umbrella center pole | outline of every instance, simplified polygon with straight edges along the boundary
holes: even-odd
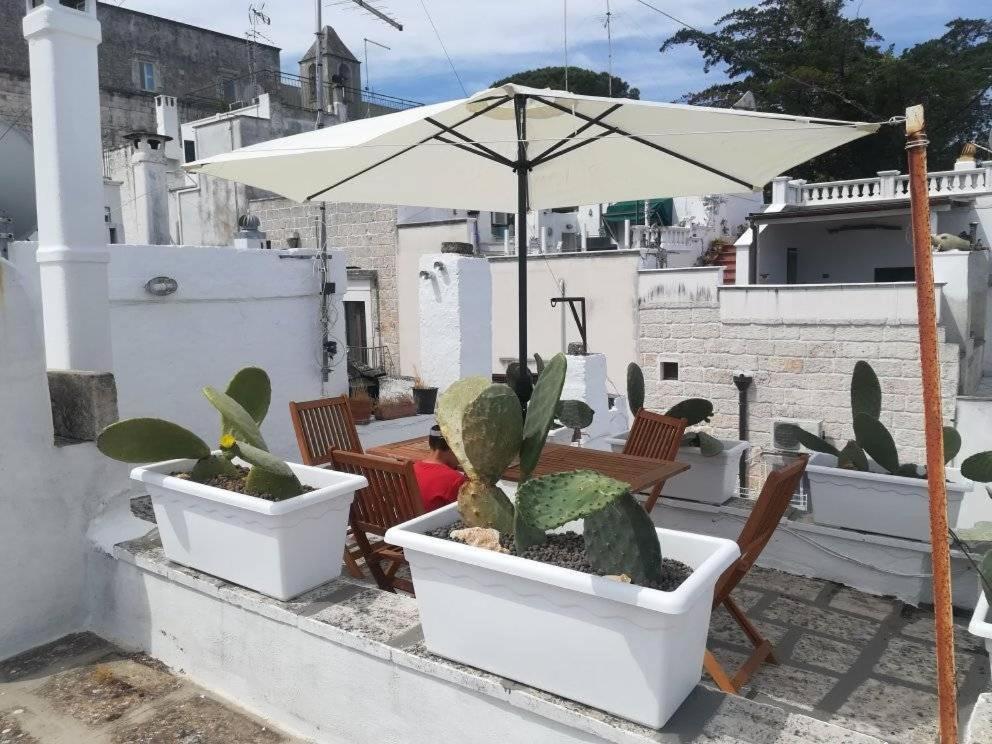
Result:
[[[519,346],[518,353],[520,368],[522,372],[528,369],[527,330],[527,215],[529,199],[528,173],[530,165],[527,158],[526,127],[526,95],[514,95],[514,106],[517,140],[517,158],[515,168],[517,176],[517,187],[518,191],[517,210],[518,222],[517,237],[518,289],[518,332]],[[520,375],[519,379],[523,379],[525,375]]]

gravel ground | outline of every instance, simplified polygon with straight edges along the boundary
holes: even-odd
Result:
[[[501,545],[514,555],[536,561],[595,575],[604,575],[593,568],[589,563],[585,553],[584,540],[581,534],[571,531],[563,533],[549,534],[544,544],[518,552],[510,536],[501,536]],[[648,587],[664,591],[674,591],[691,574],[692,569],[684,563],[670,559],[663,559],[661,569],[662,581]],[[433,537],[450,540],[449,533],[466,526],[460,521],[448,526],[430,531],[425,534]]]

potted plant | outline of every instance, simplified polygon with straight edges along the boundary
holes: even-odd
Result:
[[[590,426],[594,420],[595,412],[588,404],[581,400],[561,400],[558,404],[555,415],[560,428],[555,433],[560,432],[562,436],[556,438],[552,441],[564,441],[564,437],[568,436],[568,441],[574,446],[582,446],[585,440],[582,430]]]
[[[367,424],[372,419],[373,407],[373,401],[366,386],[356,386],[352,388],[349,397],[349,406],[353,419],[356,424]]]
[[[416,407],[416,413],[423,415],[431,415],[435,411],[438,388],[433,386],[428,386],[420,376],[416,368],[414,368],[414,378],[412,392]]]
[[[974,527],[957,531],[951,530],[951,535],[957,546],[970,562],[976,573],[979,585],[979,595],[968,628],[971,634],[983,639],[992,664],[992,613],[990,613],[990,601],[992,601],[992,548],[992,522],[977,522]],[[980,473],[971,473],[987,481],[992,480],[992,453],[982,453],[986,455],[984,462],[972,461],[972,467],[980,469]],[[976,560],[971,552],[980,549],[985,551],[981,558]],[[992,489],[986,488],[992,498]]]
[[[403,547],[411,566],[426,646],[431,652],[569,698],[658,729],[665,723],[700,680],[715,581],[739,554],[736,543],[728,540],[656,528],[624,484],[588,470],[532,478],[564,384],[566,358],[559,354],[547,363],[534,388],[524,415],[515,391],[477,376],[456,382],[439,398],[437,414],[443,434],[469,478],[459,491],[457,503],[388,530],[386,541]],[[521,477],[514,505],[496,483],[512,460],[518,460]]]
[[[740,461],[750,447],[747,441],[718,439],[703,431],[685,432],[678,454],[678,460],[690,463],[690,469],[664,485],[661,495],[719,505],[726,502],[737,493]],[[679,402],[667,410],[665,415],[686,419],[688,428],[710,421],[715,409],[711,401],[701,398],[691,398]],[[630,409],[635,414],[643,407],[645,386],[643,372],[638,364],[631,362],[627,370],[627,393]],[[628,432],[606,439],[614,452],[622,452],[627,443]]]
[[[267,412],[271,397],[270,380],[262,369],[251,367],[238,371],[224,392],[206,386],[202,392],[221,415],[220,449],[214,451],[194,433],[176,424],[152,417],[123,420],[104,428],[96,442],[101,453],[126,463],[153,463],[132,469],[131,480],[143,484],[151,496],[163,549],[168,559],[284,601],[339,576],[349,511],[355,491],[368,485],[363,477],[321,468],[287,463],[269,452],[259,427]]]
[[[797,427],[792,429],[799,442],[814,453],[807,468],[811,509],[815,523],[921,541],[929,541],[929,497],[925,467],[901,462],[893,437],[880,421],[882,395],[878,378],[870,364],[862,360],[855,365],[851,380],[851,406],[855,438],[839,449],[824,439]],[[954,525],[965,493],[972,487],[966,483],[947,482],[948,523]],[[944,462],[950,462],[961,448],[961,436],[951,427],[944,427]],[[963,462],[962,475],[966,478],[982,477],[981,469],[975,465],[988,453],[980,453]]]
[[[375,417],[379,420],[390,420],[417,415],[417,406],[412,396],[408,394],[393,394],[395,395],[381,396],[375,406]]]

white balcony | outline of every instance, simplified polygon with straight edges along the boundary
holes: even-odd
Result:
[[[880,171],[876,177],[868,178],[808,183],[802,179],[794,179],[784,176],[773,180],[772,203],[806,206],[816,206],[909,198],[909,176],[895,171]],[[930,172],[927,177],[929,196],[954,196],[971,197],[992,193],[992,161],[985,161],[969,168]]]

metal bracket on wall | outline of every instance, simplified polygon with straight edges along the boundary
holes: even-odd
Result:
[[[586,321],[586,297],[555,297],[550,300],[552,309],[560,303],[567,302],[579,332],[583,348],[583,353],[588,353]],[[576,303],[580,304],[580,310],[576,310]]]

